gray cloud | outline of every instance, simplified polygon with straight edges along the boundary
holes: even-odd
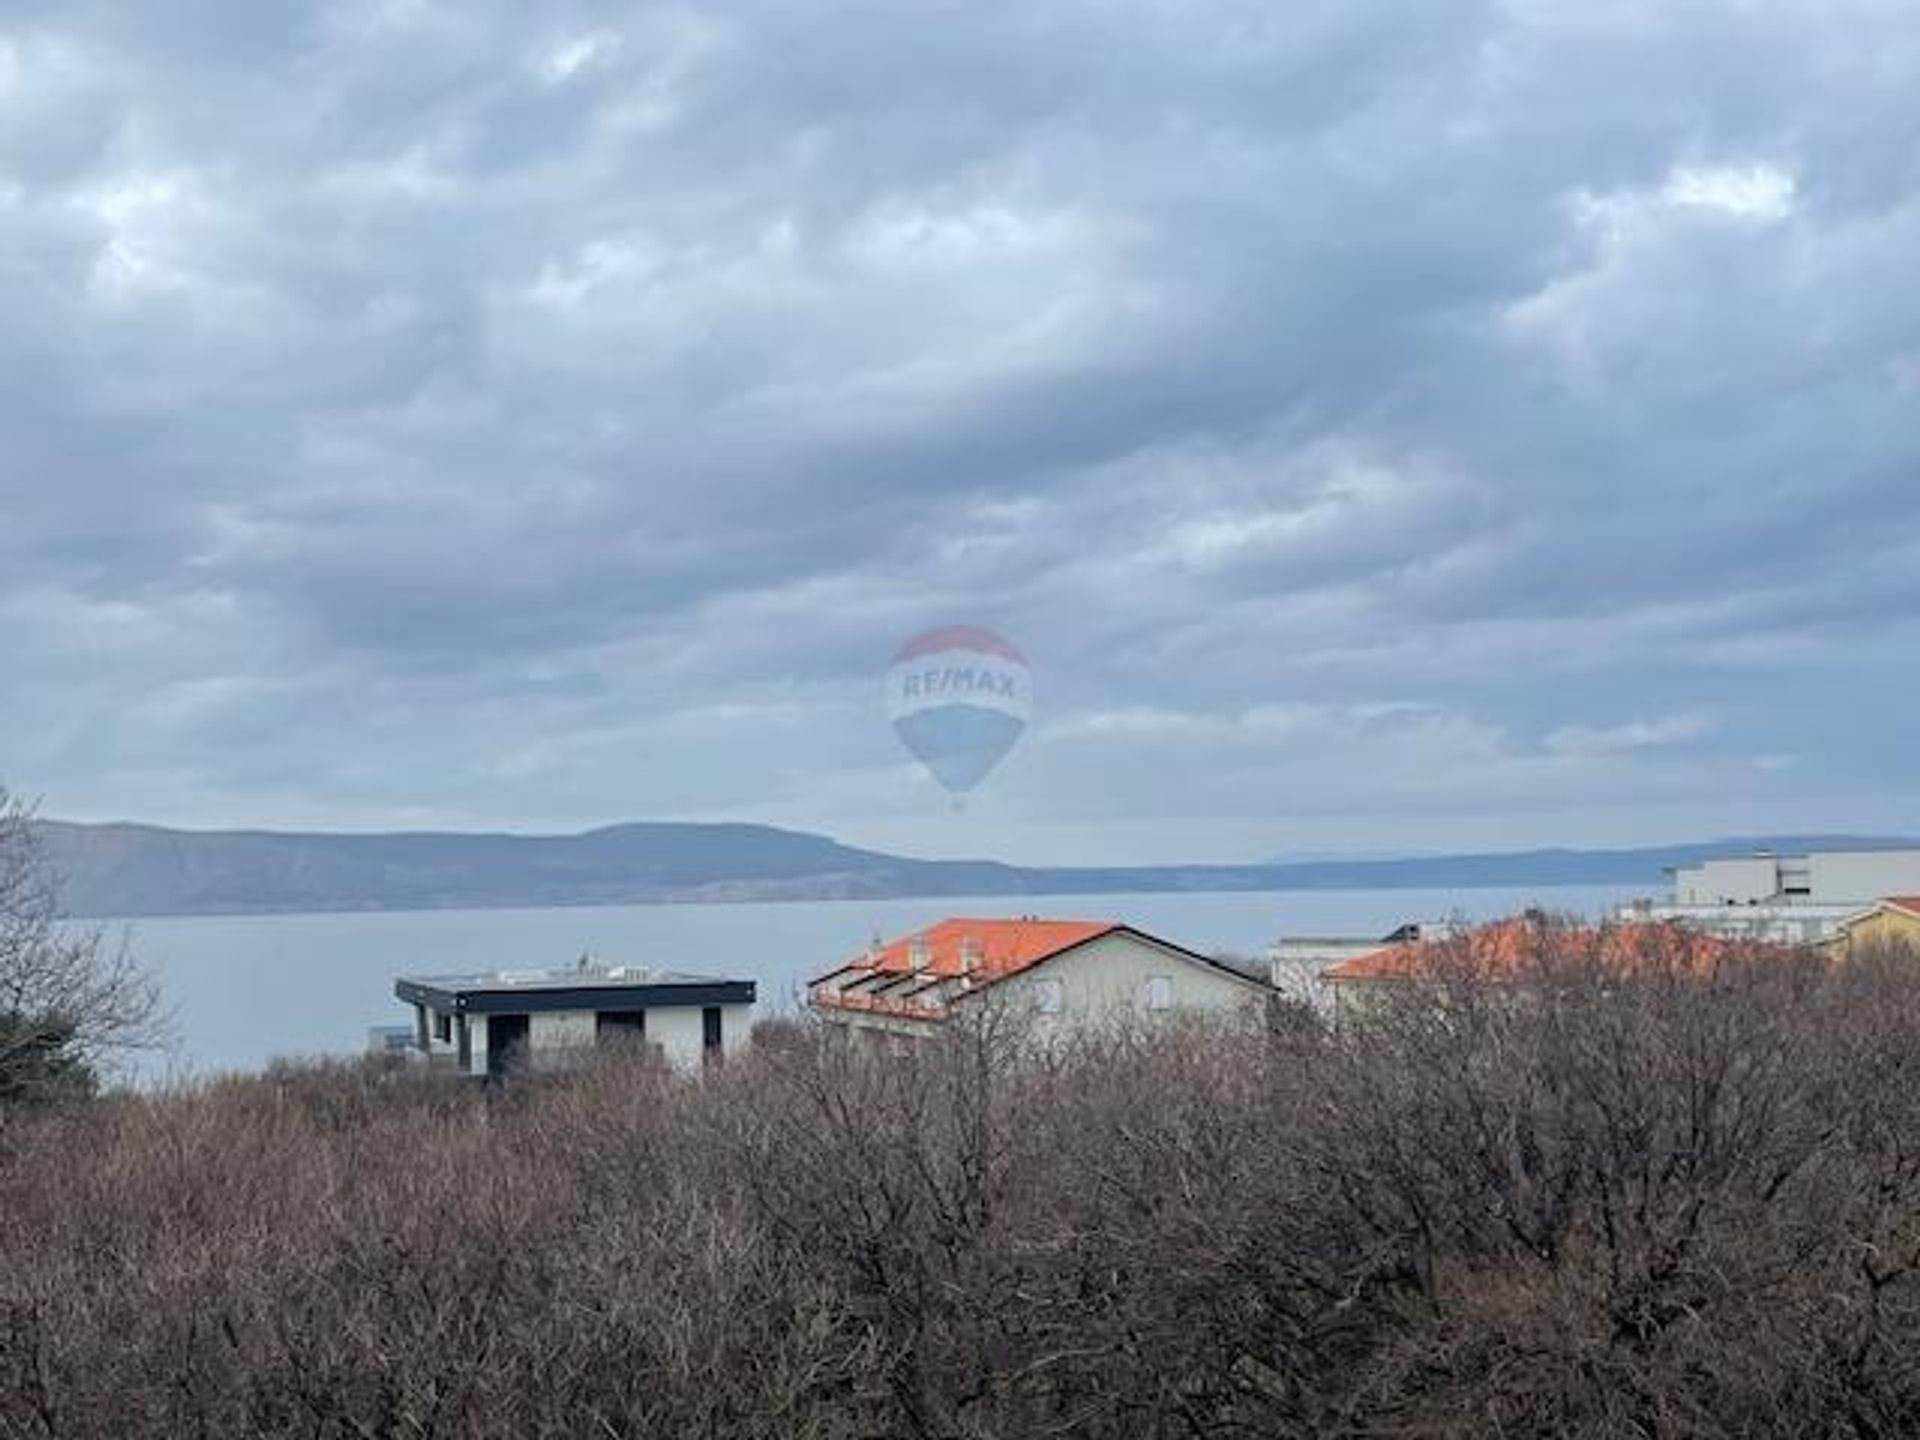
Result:
[[[62,812],[199,822],[568,824],[628,815],[764,816],[892,843],[1053,859],[1656,836],[1748,827],[1910,825],[1920,336],[1909,271],[1920,246],[1920,41],[1891,0],[1706,5],[1185,3],[644,7],[369,0],[292,7],[98,3],[0,11],[0,644],[8,649],[0,770]],[[885,732],[877,674],[902,635],[957,617],[1003,628],[1033,654],[1041,703],[1033,733],[958,829]]]

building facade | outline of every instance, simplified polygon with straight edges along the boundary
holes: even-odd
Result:
[[[402,977],[395,982],[395,995],[414,1010],[413,1046],[434,1061],[475,1076],[498,1076],[515,1067],[549,1071],[575,1064],[601,1047],[615,1044],[642,1049],[683,1071],[713,1064],[747,1043],[756,995],[754,982],[635,967],[597,967],[584,964],[566,969],[498,972],[472,975]]]
[[[1822,944],[1834,939],[1842,924],[1884,896],[1920,894],[1920,849],[1817,851],[1791,855],[1766,853],[1713,858],[1673,869],[1671,893],[1666,900],[1638,899],[1620,908],[1620,919],[1647,921],[1675,921],[1723,938],[1794,944]]]
[[[1859,905],[1887,895],[1920,894],[1920,848],[1847,851],[1819,851],[1796,855],[1766,853],[1711,859],[1672,869],[1672,903],[1691,906],[1789,905]]]
[[[1850,916],[1839,925],[1833,938],[1828,943],[1828,953],[1838,960],[1880,949],[1903,948],[1920,952],[1920,894],[1888,897],[1866,910]]]
[[[856,1032],[924,1037],[957,1014],[994,1004],[1023,1017],[1040,1040],[1121,1020],[1167,1014],[1255,1012],[1274,995],[1269,986],[1225,964],[1117,922],[1026,919],[951,919],[890,943],[876,941],[868,951],[809,985],[808,1004],[823,1021]]]

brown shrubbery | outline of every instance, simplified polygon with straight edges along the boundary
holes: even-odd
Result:
[[[849,1052],[798,1026],[701,1083],[621,1060],[572,1077],[484,1089],[379,1065],[289,1069],[164,1096],[111,1098],[17,1121],[0,1136],[0,1436],[552,1436],[933,1437],[1314,1435],[1893,1436],[1920,1426],[1920,967],[1902,954],[1829,967],[1803,954],[1734,953],[1710,974],[1601,962],[1580,933],[1542,922],[1533,971],[1514,984],[1442,975],[1341,1023],[1114,1033],[1061,1053],[1033,1053],[1003,1016],[901,1057]]]

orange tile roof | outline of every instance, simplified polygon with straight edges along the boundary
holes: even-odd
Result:
[[[1882,898],[1874,908],[1891,907],[1920,918],[1920,896],[1891,896]]]
[[[949,918],[919,932],[876,947],[811,983],[810,998],[815,1005],[903,1014],[924,1018],[943,1009],[885,995],[842,993],[847,987],[918,972],[932,980],[968,978],[978,987],[1024,971],[1061,952],[1124,927],[1114,921]],[[828,982],[838,982],[835,989],[824,988]]]
[[[1592,927],[1543,927],[1524,917],[1514,917],[1473,928],[1441,940],[1397,942],[1326,968],[1320,978],[1333,983],[1395,981],[1437,977],[1459,971],[1493,981],[1515,981],[1538,971],[1542,960],[1596,958],[1604,964],[1630,969],[1656,962],[1677,962],[1689,968],[1708,970],[1731,948],[1727,941],[1666,922],[1634,922]]]

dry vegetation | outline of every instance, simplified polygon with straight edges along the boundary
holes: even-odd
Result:
[[[771,1030],[745,1061],[699,1083],[618,1061],[563,1080],[478,1088],[382,1066],[287,1070],[169,1096],[117,1097],[42,1111],[0,1133],[0,1433],[9,1436],[531,1436],[946,1437],[1315,1435],[1893,1436],[1920,1429],[1920,1035],[1914,959],[1890,954],[1831,969],[1802,954],[1736,955],[1710,976],[1598,963],[1577,934],[1543,923],[1535,975],[1520,988],[1448,980],[1331,1032],[1292,1011],[1257,1029],[1114,1034],[1065,1054],[1035,1055],[992,1023],[901,1058],[848,1053],[801,1026]]]
[[[102,1068],[110,1068],[117,1056],[163,1045],[171,1028],[154,983],[123,944],[113,945],[105,931],[61,924],[57,878],[45,863],[33,826],[33,809],[0,786],[0,1126],[15,1108],[90,1096]]]

